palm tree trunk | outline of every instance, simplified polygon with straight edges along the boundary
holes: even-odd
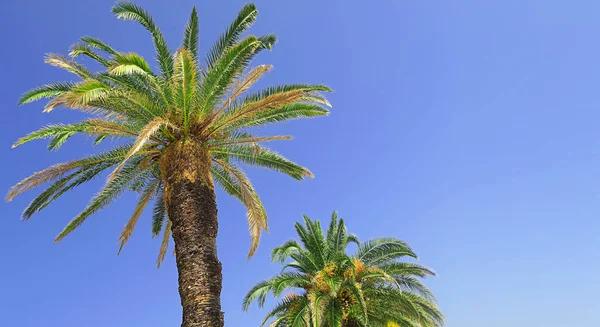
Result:
[[[165,188],[167,212],[172,224],[172,232],[175,243],[176,258],[179,277],[179,290],[183,312],[182,327],[223,327],[224,319],[220,303],[220,296],[222,285],[222,268],[217,256],[216,240],[218,229],[217,209],[214,188],[209,169],[211,163],[208,151],[197,143],[189,141],[181,144],[171,146],[161,160],[161,166]]]

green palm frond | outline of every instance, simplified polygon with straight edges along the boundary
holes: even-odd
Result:
[[[54,139],[61,138],[66,136],[69,137],[77,133],[83,133],[89,135],[99,135],[124,137],[129,136],[136,136],[137,134],[136,128],[130,124],[126,124],[96,119],[89,119],[82,122],[66,125],[63,124],[49,125],[43,128],[33,132],[15,142],[12,146],[14,148],[28,142],[39,139],[45,139],[50,138]]]
[[[133,74],[144,74],[153,75],[149,65],[144,58],[134,53],[123,53],[125,54],[118,53],[114,57],[115,64],[109,69],[110,73],[117,76]]]
[[[310,93],[322,89],[318,86],[296,85],[287,85],[289,86],[271,87],[266,89],[258,93],[246,96],[243,100],[232,103],[226,111],[217,118],[213,132],[217,130],[226,130],[247,124],[246,121],[261,114],[284,107],[291,104],[300,103],[307,100],[306,98],[312,95]]]
[[[198,76],[197,68],[194,59],[188,50],[181,48],[175,55],[175,68],[173,76],[173,80],[175,100],[178,108],[181,108],[181,115],[183,119],[182,125],[185,131],[189,130],[190,121],[190,117],[194,108],[194,102],[196,99],[197,94]]]
[[[163,190],[160,188],[157,189],[158,194],[155,201],[153,210],[152,227],[152,236],[158,236],[162,229],[164,223],[168,220],[165,203],[164,194]]]
[[[10,201],[15,197],[29,190],[60,177],[72,170],[82,167],[90,168],[107,162],[111,162],[116,159],[120,159],[124,158],[131,145],[125,145],[109,151],[96,155],[91,156],[81,159],[54,165],[41,171],[37,172],[14,185],[9,191],[6,197],[6,201]]]
[[[161,72],[167,79],[173,74],[173,59],[162,33],[151,17],[143,8],[128,1],[122,1],[124,2],[119,2],[113,7],[112,11],[116,16],[118,18],[126,20],[132,20],[139,23],[151,33],[154,44],[157,54],[157,58]]]
[[[253,127],[282,122],[289,120],[304,118],[310,118],[320,116],[326,116],[330,113],[328,110],[318,105],[306,103],[293,103],[282,107],[263,111],[237,121],[232,121],[218,127],[228,131],[233,129],[240,128],[240,126]]]
[[[91,37],[87,36],[81,38],[81,41],[85,43],[91,47],[105,52],[112,55],[116,55],[117,51],[112,48],[112,47],[98,39]]]
[[[235,76],[245,69],[252,58],[262,50],[270,48],[276,40],[269,38],[258,38],[254,36],[248,36],[242,41],[228,49],[214,67],[213,69],[209,70],[204,78],[204,82],[200,88],[200,112],[206,114],[211,112],[218,100],[225,92],[228,86],[232,83]]]
[[[191,56],[196,60],[198,56],[198,48],[199,28],[198,17],[195,5],[194,6],[187,24],[186,25],[184,33],[183,48],[190,52]]]
[[[282,322],[281,326],[287,326],[286,320],[284,314],[289,311],[290,311],[292,307],[297,306],[302,306],[302,301],[301,297],[294,295],[288,295],[283,298],[280,302],[275,305],[265,317],[262,322],[260,326],[264,326],[269,319],[276,317],[278,317],[273,324],[268,325],[271,326],[280,326],[276,323]]]
[[[171,235],[171,222],[172,221],[168,220],[166,225],[165,225],[163,233],[163,237],[157,260],[157,268],[160,268],[161,265],[164,260],[166,254],[168,249],[168,246]]]
[[[55,239],[55,242],[59,242],[78,227],[90,216],[96,212],[114,201],[127,187],[135,177],[144,172],[144,169],[139,167],[139,161],[135,162],[132,162],[114,176],[100,192],[99,194],[95,196],[85,209],[72,220],[68,224],[59,234]]]
[[[54,98],[63,94],[71,90],[76,84],[69,82],[60,82],[58,83],[52,83],[39,87],[33,89],[25,93],[19,100],[18,104],[20,105],[28,103],[39,100],[45,98]]]
[[[416,259],[417,257],[408,244],[400,240],[393,238],[380,238],[372,241],[368,241],[360,245],[357,255],[358,258],[368,264],[381,264],[404,256],[408,256]]]
[[[225,155],[234,160],[251,165],[278,171],[298,180],[301,180],[306,177],[312,178],[313,174],[308,169],[297,164],[287,159],[275,152],[255,144],[230,144],[228,145],[213,147],[212,153]]]
[[[77,43],[71,47],[71,51],[69,52],[69,56],[75,59],[80,56],[85,56],[94,60],[103,66],[107,68],[112,65],[111,61],[99,55],[99,54],[92,50],[92,46],[88,44],[82,43]]]
[[[292,253],[297,253],[301,248],[300,244],[299,244],[294,240],[289,240],[282,245],[272,249],[272,261],[282,263],[286,261]]]
[[[253,24],[256,19],[258,12],[254,4],[247,4],[242,8],[237,17],[224,34],[223,34],[209,51],[206,60],[207,69],[212,69],[222,56],[227,49],[237,42],[241,34]]]

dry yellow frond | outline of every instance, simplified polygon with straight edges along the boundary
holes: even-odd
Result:
[[[248,178],[241,170],[235,169],[228,165],[220,161],[213,158],[212,160],[230,174],[237,180],[242,201],[247,210],[247,216],[251,238],[251,244],[248,256],[248,258],[252,257],[260,243],[261,229],[263,229],[268,232],[267,219],[266,212],[258,195],[254,190]]]
[[[111,181],[116,175],[123,167],[130,158],[141,149],[152,136],[159,128],[168,123],[162,118],[157,118],[145,126],[140,133],[134,144],[127,154],[122,162],[109,176],[108,181]]]
[[[223,112],[224,109],[228,106],[240,95],[244,92],[248,90],[251,86],[259,80],[262,75],[271,70],[272,65],[261,65],[256,67],[249,72],[243,76],[237,79],[233,86],[230,90],[230,95],[220,108],[220,109],[215,112],[213,119]]]
[[[50,53],[46,55],[44,62],[56,67],[64,69],[72,73],[77,75],[82,78],[86,78],[91,76],[90,72],[89,72],[84,68],[82,66],[67,58],[53,53]]]
[[[9,191],[6,197],[6,201],[10,201],[18,195],[56,178],[77,167],[78,167],[77,162],[68,162],[54,165],[46,169],[39,171],[28,177],[23,180],[12,187]]]
[[[300,89],[292,91],[274,94],[258,101],[249,103],[243,107],[233,112],[229,112],[221,116],[223,117],[223,121],[217,123],[218,127],[214,128],[212,132],[216,131],[224,126],[235,122],[241,119],[246,118],[269,109],[279,107],[296,102],[301,99],[304,93]]]
[[[122,232],[118,240],[121,242],[117,255],[119,255],[123,247],[127,242],[132,234],[137,222],[143,211],[155,193],[156,188],[157,184],[154,187],[144,193],[140,199],[139,203],[136,207],[132,216],[127,223]]]

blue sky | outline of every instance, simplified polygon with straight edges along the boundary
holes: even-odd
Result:
[[[435,269],[440,276],[426,281],[437,295],[449,327],[468,327],[598,325],[600,283],[596,277],[600,264],[600,185],[600,97],[599,2],[595,1],[302,1],[256,1],[260,14],[253,33],[275,32],[280,40],[273,52],[261,54],[255,62],[275,64],[264,85],[302,82],[327,84],[337,91],[329,97],[333,105],[331,117],[287,123],[264,131],[296,135],[295,141],[274,144],[275,149],[312,169],[317,178],[300,183],[272,172],[254,169],[249,172],[270,216],[271,234],[264,236],[256,257],[246,262],[249,239],[242,205],[218,192],[220,223],[219,252],[224,268],[222,303],[228,326],[257,326],[265,312],[253,306],[248,314],[241,311],[241,299],[251,285],[278,272],[280,267],[269,262],[270,248],[294,236],[292,223],[305,214],[325,221],[335,208],[362,239],[391,235],[408,241],[422,258],[420,262]],[[181,318],[174,258],[169,256],[160,271],[154,267],[160,241],[151,238],[148,212],[119,258],[116,254],[118,234],[133,210],[131,194],[92,218],[59,245],[52,245],[53,238],[104,182],[100,179],[55,203],[28,222],[19,222],[20,213],[34,194],[28,194],[0,207],[4,224],[0,247],[4,252],[0,273],[0,326],[178,326]],[[46,152],[44,141],[9,150],[13,140],[47,123],[74,121],[83,117],[66,109],[43,115],[41,103],[16,108],[17,98],[26,90],[49,81],[70,79],[70,75],[42,63],[46,52],[64,53],[82,35],[96,36],[122,51],[136,51],[151,60],[153,53],[150,37],[138,24],[116,20],[109,11],[114,1],[6,1],[0,14],[3,126],[0,130],[0,189],[4,190],[31,173],[52,164],[95,152],[90,140],[76,138],[57,152]],[[235,16],[244,1],[151,1],[137,1],[153,14],[173,49],[178,47],[191,6],[197,5],[201,23],[200,52],[204,52]]]

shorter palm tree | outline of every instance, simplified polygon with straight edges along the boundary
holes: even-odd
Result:
[[[416,255],[406,243],[394,238],[381,238],[361,243],[355,235],[347,233],[343,219],[339,219],[334,211],[325,236],[318,221],[313,221],[304,215],[304,226],[297,222],[295,226],[300,242],[291,240],[273,249],[272,258],[274,262],[283,263],[291,259],[284,267],[281,273],[254,286],[248,293],[243,302],[243,309],[247,310],[254,300],[262,308],[269,293],[281,299],[265,318],[262,325],[271,320],[270,327],[341,327],[360,326],[387,327],[391,326],[422,327],[442,326],[444,318],[437,305],[433,294],[419,279],[436,273],[431,270],[415,263],[399,262],[401,258],[408,257],[416,259]],[[354,255],[347,254],[347,248],[350,243],[358,244],[358,249]]]

